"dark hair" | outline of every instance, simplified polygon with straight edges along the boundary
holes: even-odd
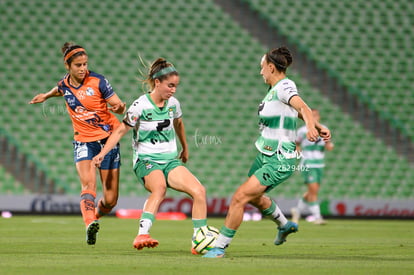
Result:
[[[155,85],[155,79],[160,79],[158,80],[162,81],[168,78],[169,76],[174,75],[179,75],[177,71],[175,70],[173,65],[163,58],[158,58],[151,64],[148,75],[144,81],[146,83],[150,86],[151,90],[154,89]],[[171,71],[164,73],[166,74],[156,74],[158,73],[162,70],[169,67],[171,67]]]
[[[76,49],[83,49],[83,47],[72,42],[65,42],[61,49],[64,58],[72,51]],[[69,57],[65,62],[69,65],[71,64],[72,60],[76,57],[84,55],[87,55],[85,50],[78,52]]]
[[[265,54],[267,63],[273,63],[278,71],[282,72],[286,72],[286,70],[292,62],[292,56],[288,48],[283,46],[276,49],[274,49]]]

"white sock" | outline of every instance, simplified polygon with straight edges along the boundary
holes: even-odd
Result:
[[[297,208],[300,214],[301,213],[306,212],[308,209],[308,205],[304,200],[302,197],[298,202],[297,207]]]
[[[277,204],[276,207],[275,211],[272,213],[272,217],[274,218],[275,223],[279,226],[284,226],[288,221],[287,219],[282,212],[280,208],[279,208]]]
[[[227,237],[220,233],[217,238],[216,240],[215,247],[222,248],[227,248],[231,242],[233,238],[234,237]]]
[[[276,203],[272,200],[271,199],[271,204],[269,208],[263,210],[262,213],[265,217],[270,218],[280,227],[285,225],[288,221]]]
[[[309,209],[311,213],[315,218],[316,219],[321,219],[321,216],[319,203],[315,202],[315,203],[310,205]]]
[[[141,219],[140,221],[138,235],[147,234],[149,234],[149,231],[152,225],[152,223],[150,219]]]

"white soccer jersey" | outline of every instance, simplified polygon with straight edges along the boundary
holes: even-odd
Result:
[[[323,139],[319,137],[317,141],[313,142],[309,141],[306,136],[307,132],[306,126],[302,126],[297,133],[297,138],[296,142],[300,145],[301,149],[301,164],[307,167],[312,168],[322,168],[326,165],[324,163],[325,149],[325,143]],[[324,125],[321,125],[326,128],[328,128]]]
[[[272,155],[279,151],[283,153],[288,158],[295,157],[296,126],[298,113],[293,107],[289,105],[289,101],[293,96],[298,95],[297,89],[295,83],[288,78],[284,78],[271,88],[259,107],[259,111],[258,112],[260,120],[259,122],[261,133],[255,144],[257,149],[264,154],[268,155]]]
[[[160,163],[165,163],[177,157],[177,149],[175,133],[173,122],[175,118],[180,118],[182,114],[181,108],[179,102],[175,97],[171,97],[165,104],[163,108],[156,107],[149,94],[145,94],[138,98],[129,108],[123,120],[128,125],[133,127],[133,138],[132,142],[133,152],[133,165],[138,159],[143,160],[151,160]]]

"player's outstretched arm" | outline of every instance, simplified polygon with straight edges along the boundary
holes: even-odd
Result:
[[[94,157],[92,161],[96,167],[100,167],[100,165],[104,158],[107,153],[115,147],[120,140],[132,127],[131,127],[126,124],[122,122],[114,131],[109,137],[105,144],[106,145],[102,148],[100,153]]]
[[[53,97],[62,96],[62,95],[59,91],[57,86],[56,86],[51,89],[51,90],[46,93],[40,93],[34,96],[30,102],[28,103],[31,104],[41,103],[47,100],[48,98]]]
[[[294,96],[290,99],[289,104],[298,112],[299,116],[299,117],[303,119],[306,125],[307,130],[308,130],[306,135],[308,140],[311,141],[315,141],[319,138],[319,134],[317,129],[316,126],[316,122],[314,118],[313,117],[311,109],[308,106],[301,98],[300,96]]]
[[[121,101],[119,97],[115,94],[109,98],[108,103],[109,103],[111,107],[108,109],[115,113],[119,114],[123,114],[125,112],[126,108],[126,103]]]

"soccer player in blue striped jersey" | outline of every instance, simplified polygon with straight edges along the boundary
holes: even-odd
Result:
[[[244,208],[248,202],[261,210],[263,215],[270,218],[276,223],[278,230],[274,244],[279,245],[283,244],[289,234],[298,231],[298,224],[288,221],[278,206],[266,193],[290,177],[295,168],[296,158],[296,122],[298,115],[304,120],[308,130],[307,137],[310,141],[314,141],[321,137],[326,140],[330,139],[330,131],[314,120],[310,109],[299,95],[295,83],[286,77],[286,70],[293,60],[289,50],[285,46],[270,51],[263,56],[260,63],[261,69],[260,73],[270,88],[259,106],[259,122],[261,133],[255,144],[258,154],[252,165],[248,174],[248,178],[236,191],[232,198],[224,225],[221,229],[214,248],[208,252],[202,257],[211,258],[219,258],[224,257],[226,249],[232,240],[243,219]]]
[[[140,221],[138,234],[133,242],[133,247],[139,250],[145,247],[154,247],[158,246],[158,241],[152,238],[149,233],[160,205],[164,198],[168,187],[187,194],[193,199],[192,216],[194,234],[200,227],[207,226],[207,213],[206,192],[204,187],[192,173],[182,164],[188,161],[189,155],[181,109],[179,101],[173,96],[179,84],[179,75],[174,66],[163,58],[159,58],[152,63],[146,82],[151,88],[150,92],[139,97],[128,109],[122,123],[109,138],[101,152],[94,159],[95,165],[99,166],[102,159],[130,129],[133,129],[133,169],[138,179],[151,194],[145,203]],[[181,144],[182,150],[178,155],[176,141],[176,134]],[[198,253],[192,250],[192,254]]]
[[[307,186],[307,191],[299,201],[296,207],[291,209],[292,219],[293,222],[298,223],[302,213],[308,212],[312,215],[314,224],[321,225],[326,223],[321,214],[318,199],[318,194],[322,180],[325,164],[324,160],[325,156],[325,151],[331,151],[335,147],[331,141],[325,141],[319,137],[316,141],[309,141],[306,137],[307,129],[305,125],[298,129],[296,142],[297,150],[301,152],[300,170],[304,178],[304,181]],[[316,121],[320,122],[320,112],[316,109],[312,109],[312,113]],[[325,128],[328,128],[324,125]]]

